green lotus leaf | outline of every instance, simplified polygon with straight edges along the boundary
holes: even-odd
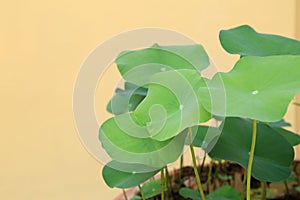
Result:
[[[184,131],[177,135],[177,136],[164,141],[158,141],[149,137],[138,137],[139,133],[143,134],[147,134],[147,130],[137,124],[133,127],[134,122],[133,113],[128,114],[123,114],[109,119],[102,124],[99,131],[99,138],[103,147],[112,159],[120,162],[141,164],[158,169],[162,168],[168,164],[173,162],[181,155],[184,145],[185,138],[187,134],[187,131]],[[126,121],[131,118],[133,120],[131,125],[127,125],[128,121]]]
[[[247,25],[243,25],[232,29],[220,31],[220,36],[219,34],[220,41],[223,47],[228,53],[235,54],[239,54],[242,56],[259,56],[282,55],[300,55],[300,43],[299,41],[280,36],[276,35],[258,33],[254,29]]]
[[[150,181],[144,184],[141,188],[141,189],[144,194],[145,199],[148,199],[157,195],[161,194],[161,180],[153,180],[151,181]],[[165,192],[167,189],[167,187],[165,183],[164,190]]]
[[[200,193],[197,191],[190,188],[189,188],[183,187],[185,188],[180,188],[179,192],[180,196],[181,196],[188,199],[197,200],[201,200]]]
[[[300,135],[297,134],[283,128],[279,127],[272,127],[272,128],[285,138],[292,146],[296,146],[296,145],[300,144]]]
[[[142,87],[137,86],[128,82],[125,82],[125,86],[124,89],[118,88],[116,89],[115,94],[112,98],[107,105],[107,111],[113,114],[117,115],[126,113],[134,110],[145,97],[147,94],[147,89]]]
[[[244,57],[239,60],[231,71],[227,73],[217,73],[211,81],[208,80],[208,87],[200,88],[199,92],[201,93],[203,97],[201,102],[206,109],[216,115],[224,116],[224,107],[225,105],[226,112],[225,116],[248,118],[266,122],[274,122],[282,119],[285,114],[289,104],[296,94],[300,93],[300,56],[292,56],[288,55],[286,56],[251,57],[253,56]],[[226,95],[226,104],[221,103],[210,98],[212,94],[225,93]],[[210,87],[209,85],[214,85],[220,81],[220,79],[223,81],[224,87]]]
[[[107,185],[112,188],[114,187],[121,188],[128,188],[136,186],[144,182],[155,175],[159,170],[143,172],[136,172],[133,170],[129,172],[127,171],[122,171],[117,169],[116,167],[121,168],[125,167],[126,168],[131,167],[132,169],[136,169],[145,168],[145,166],[136,164],[128,164],[118,163],[115,161],[111,161],[111,162],[104,166],[102,170],[102,175]],[[111,166],[112,162],[113,164],[114,167]]]
[[[264,123],[257,123],[257,137],[252,170],[252,176],[259,180],[263,181],[276,182],[284,180],[290,176],[291,171],[290,166],[294,157],[294,152],[292,147],[283,136]],[[209,157],[236,162],[247,169],[250,147],[251,147],[252,127],[252,121],[240,118],[226,118],[224,122],[224,126],[221,134],[217,142],[213,148],[209,153]]]
[[[211,114],[204,109],[201,103],[201,97],[198,92],[198,87],[205,87],[205,83],[196,70],[174,70],[165,72],[158,73],[152,76],[148,89],[148,94],[144,100],[139,104],[134,113],[135,119],[142,125],[146,126],[152,138],[161,141],[166,140],[175,136],[188,127],[190,127],[206,121],[211,118]]]
[[[137,195],[135,195],[129,200],[142,200],[142,197]]]
[[[221,187],[206,195],[206,199],[209,200],[240,200],[242,199],[238,192],[235,189],[228,185],[225,185]],[[182,197],[187,198],[194,200],[201,200],[200,193],[190,188],[180,188],[179,193]]]
[[[140,86],[147,84],[153,74],[164,71],[182,69],[191,69],[195,70],[199,72],[209,66],[209,60],[208,56],[202,46],[198,44],[193,45],[179,46],[163,46],[155,45],[149,48],[143,49],[141,50],[127,51],[120,53],[120,54],[115,61],[122,76],[126,80]]]
[[[225,185],[215,190],[209,194],[207,196],[207,200],[242,200],[242,199],[239,193],[232,187],[228,185]]]
[[[200,72],[201,71],[207,67],[208,67],[210,63],[209,58],[205,50],[202,45],[198,44],[191,45],[187,45],[167,46],[161,46],[157,44],[155,44],[151,47],[155,48],[165,50],[176,54],[180,56],[194,66],[192,69],[194,69]]]

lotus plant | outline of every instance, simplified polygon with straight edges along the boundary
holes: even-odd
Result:
[[[99,138],[103,147],[112,160],[104,166],[102,173],[104,179],[108,186],[120,188],[140,187],[143,200],[159,193],[164,200],[164,191],[168,188],[165,179],[167,171],[167,165],[179,159],[186,147],[190,150],[199,191],[195,193],[183,187],[181,191],[181,195],[195,199],[240,199],[244,198],[227,186],[216,190],[205,196],[197,168],[194,147],[200,147],[213,159],[224,160],[239,163],[246,171],[246,199],[250,200],[251,176],[259,180],[269,182],[276,182],[285,180],[290,176],[291,170],[290,166],[294,158],[293,146],[300,144],[300,138],[297,134],[282,128],[282,120],[290,103],[296,95],[300,93],[300,42],[282,36],[259,33],[249,26],[244,25],[228,30],[222,30],[219,36],[222,47],[229,53],[241,56],[229,72],[217,72],[211,77],[206,77],[204,71],[212,65],[204,48],[199,44],[180,46],[164,46],[156,44],[148,48],[121,52],[115,61],[119,71],[125,81],[124,88],[118,88],[107,106],[107,110],[115,116],[102,123],[99,132]],[[143,183],[161,171],[161,180]],[[214,120],[216,124],[209,127],[206,122]],[[152,192],[147,192],[150,186]]]

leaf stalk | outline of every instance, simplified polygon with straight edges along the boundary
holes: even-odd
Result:
[[[247,171],[247,175],[246,196],[246,200],[251,200],[251,175],[253,162],[255,149],[256,142],[257,130],[257,122],[258,121],[254,120],[252,122],[252,138],[250,151],[249,156]]]
[[[192,142],[192,129],[190,126],[188,129],[189,134],[190,148],[193,164],[194,171],[198,187],[198,188],[200,195],[200,196],[202,200],[206,200],[205,197],[203,189],[200,178],[197,167],[195,154]]]

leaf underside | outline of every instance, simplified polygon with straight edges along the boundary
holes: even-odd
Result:
[[[254,156],[252,174],[257,179],[262,181],[279,182],[289,177],[291,170],[289,166],[292,162],[294,157],[294,152],[291,144],[282,136],[276,131],[264,123],[257,123],[257,139]],[[246,169],[248,163],[252,132],[252,122],[249,120],[238,118],[226,118],[222,132],[217,142],[214,147],[208,154],[213,158],[223,159],[238,163]]]

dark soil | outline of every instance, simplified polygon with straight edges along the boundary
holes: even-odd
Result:
[[[206,194],[224,185],[230,185],[236,189],[240,193],[242,193],[243,177],[244,173],[244,169],[238,165],[233,163],[225,162],[220,163],[213,163],[212,167],[206,166],[202,168],[203,169],[198,168],[203,186],[204,191]],[[300,200],[300,193],[295,188],[300,185],[300,162],[295,160],[292,166],[293,170],[292,174],[287,183],[267,183],[267,200]],[[170,188],[165,194],[168,200],[186,200],[186,198],[181,197],[179,194],[179,189],[183,187],[188,187],[197,190],[197,185],[193,169],[192,167],[183,167],[181,171],[179,170],[175,170],[170,177],[170,180],[168,184],[168,188]],[[251,179],[252,197],[253,200],[260,200],[262,193],[262,183],[253,178]],[[156,196],[158,197],[151,198],[151,200],[160,200],[160,196]],[[209,170],[211,170],[211,174],[209,177]]]

